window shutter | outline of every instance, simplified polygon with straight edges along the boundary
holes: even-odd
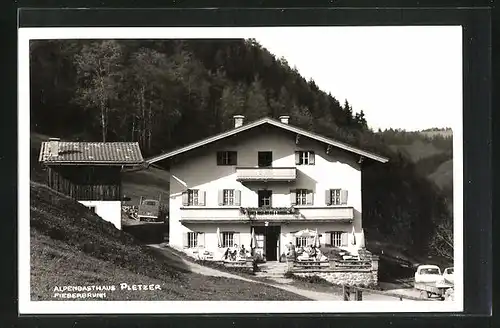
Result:
[[[218,204],[219,206],[223,206],[224,205],[223,202],[223,190],[218,190]]]
[[[205,206],[206,202],[206,192],[204,191],[200,191],[199,189],[198,194],[198,205],[201,206]]]
[[[311,151],[310,153],[309,151],[309,164],[311,165],[315,165],[315,153]]]
[[[188,191],[184,191],[182,194],[182,204],[183,206],[187,206],[189,205],[188,196]]]
[[[309,205],[313,205],[313,192],[312,190],[308,190],[306,196],[306,204]]]
[[[327,190],[325,190],[325,204],[327,205],[331,205],[332,203],[331,190],[329,189]]]
[[[205,234],[203,233],[198,233],[197,238],[197,246],[203,248],[205,247]]]
[[[216,152],[216,161],[217,165],[221,165],[222,163],[222,152]]]
[[[345,247],[348,246],[348,234],[345,232],[344,231],[341,235],[341,246]]]
[[[233,244],[235,244],[239,246],[241,246],[240,243],[240,233],[236,232],[233,235]],[[232,246],[234,245],[229,245]]]
[[[241,204],[241,191],[239,190],[235,190],[234,193],[235,200],[235,204],[236,206],[240,206]]]
[[[296,205],[296,190],[290,190],[290,201],[292,206]]]
[[[297,151],[295,153],[295,163],[296,165],[300,165],[300,153],[301,152]]]
[[[183,246],[184,248],[188,248],[189,244],[188,246],[188,233],[186,232],[184,233],[183,234]]]
[[[231,165],[237,165],[237,153],[235,150],[233,153],[232,151],[232,156]]]
[[[333,244],[332,241],[332,233],[330,232],[326,232],[325,235],[325,244],[329,246]]]
[[[342,205],[346,205],[348,202],[348,191],[346,190],[341,190],[340,193],[340,201]]]

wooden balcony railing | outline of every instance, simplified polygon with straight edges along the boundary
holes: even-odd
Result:
[[[292,181],[296,180],[296,167],[236,167],[237,180],[240,181]]]

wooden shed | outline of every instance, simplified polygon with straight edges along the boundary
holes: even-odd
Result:
[[[79,142],[61,141],[55,137],[46,142],[42,142],[39,160],[46,168],[48,186],[53,189],[75,199],[95,212],[105,220],[113,223],[117,228],[121,230],[121,210],[122,192],[121,171],[127,168],[140,167],[144,162],[138,142]]]

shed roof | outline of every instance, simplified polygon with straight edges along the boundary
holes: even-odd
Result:
[[[64,165],[92,164],[97,165],[135,165],[143,163],[144,161],[138,142],[81,142],[59,141],[47,141],[42,143],[40,152],[39,161],[45,164]],[[51,155],[51,142],[57,142],[58,156]]]

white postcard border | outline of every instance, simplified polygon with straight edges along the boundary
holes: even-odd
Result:
[[[332,29],[356,29],[365,28],[382,30],[392,28],[445,28],[462,33],[461,26],[380,27],[253,27],[249,28],[193,27],[143,28],[19,28],[18,33],[18,193],[18,260],[19,279],[18,283],[19,314],[124,314],[141,313],[145,314],[162,313],[202,314],[207,313],[366,313],[389,312],[393,313],[408,312],[463,312],[463,146],[462,115],[454,115],[453,130],[453,168],[454,218],[455,300],[442,302],[418,301],[367,301],[357,302],[329,301],[147,301],[30,301],[30,191],[29,187],[30,173],[30,86],[29,63],[29,40],[42,39],[169,39],[210,38],[255,38],[260,33],[285,33],[293,36],[293,29],[314,29],[315,33],[321,30],[323,34]]]

